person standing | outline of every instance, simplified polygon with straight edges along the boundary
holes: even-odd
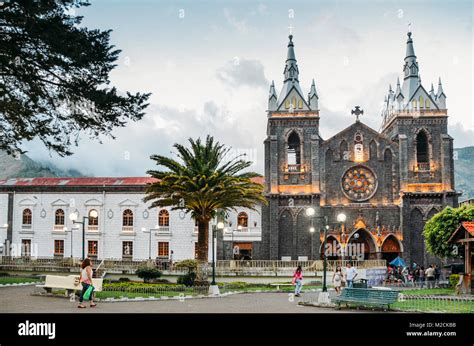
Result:
[[[302,274],[302,270],[301,266],[298,266],[293,276],[293,279],[292,284],[295,285],[295,296],[298,297],[299,297],[301,292],[302,286],[302,282],[303,278]]]
[[[346,269],[346,274],[345,272],[347,287],[349,288],[353,288],[353,282],[355,278],[358,274],[355,268],[350,265],[352,264],[348,263],[347,262]]]
[[[337,295],[339,295],[341,294],[342,276],[342,270],[340,266],[337,266],[337,267],[333,276],[333,284]]]
[[[434,288],[435,276],[435,270],[433,267],[433,265],[431,265],[426,269],[425,273],[427,282],[427,289]]]
[[[424,266],[421,266],[419,272],[419,287],[422,288],[424,287],[425,281],[425,271]]]
[[[87,307],[83,305],[84,295],[87,290],[92,284],[92,279],[93,275],[92,264],[89,258],[85,258],[81,264],[80,278],[80,282],[82,285],[82,290],[80,295],[78,308],[85,308]],[[91,293],[89,298],[90,302],[90,306],[91,308],[96,306],[96,305],[93,301],[93,293]]]
[[[174,253],[172,249],[169,256],[169,270],[172,270]]]

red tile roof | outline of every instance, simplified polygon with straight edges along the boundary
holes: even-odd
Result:
[[[467,230],[473,237],[474,235],[474,222],[462,222],[462,225],[466,231]]]
[[[72,178],[66,177],[64,178],[49,177],[45,178],[22,178],[0,179],[0,186],[141,186],[157,181],[153,178],[149,177],[82,177]],[[262,184],[264,183],[264,177],[257,177],[252,179],[254,182]]]

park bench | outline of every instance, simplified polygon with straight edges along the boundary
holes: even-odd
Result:
[[[280,291],[280,286],[293,286],[293,284],[289,283],[271,283],[270,286],[275,287],[276,287],[277,292],[279,289]]]
[[[66,289],[66,296],[68,296],[73,292],[82,290],[82,286],[79,282],[79,276],[77,275],[60,276],[56,275],[46,275],[45,283],[40,285],[35,285],[37,287],[45,289],[48,293],[52,292],[52,289]],[[92,283],[95,288],[95,291],[102,291],[102,287],[103,279],[93,278]]]
[[[344,288],[339,296],[332,298],[333,302],[337,304],[337,308],[340,309],[342,303],[346,303],[346,307],[350,303],[358,306],[363,305],[372,305],[382,307],[385,311],[389,309],[391,304],[395,303],[398,299],[399,292],[395,290],[380,289],[366,288]]]

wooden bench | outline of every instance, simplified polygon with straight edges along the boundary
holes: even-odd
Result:
[[[79,276],[77,275],[60,276],[56,275],[46,275],[45,283],[40,285],[35,285],[37,287],[45,289],[48,293],[52,292],[52,289],[66,289],[66,296],[68,296],[73,292],[82,290],[82,286],[79,282]],[[92,283],[95,288],[95,291],[102,291],[103,279],[93,278]]]
[[[346,303],[346,307],[350,302],[358,306],[363,305],[373,305],[377,306],[382,307],[385,311],[389,309],[391,304],[395,303],[398,299],[399,291],[394,290],[366,288],[343,288],[341,295],[338,296],[332,299],[333,302],[337,304],[337,308],[340,309],[342,303]]]

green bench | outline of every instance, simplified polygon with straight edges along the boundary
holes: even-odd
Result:
[[[378,306],[384,309],[384,311],[388,310],[391,304],[395,303],[398,299],[399,292],[395,290],[378,289],[362,288],[344,288],[341,293],[342,294],[332,299],[332,301],[337,304],[337,308],[340,309],[342,303],[345,303],[347,307],[349,303],[354,304],[358,306],[363,305],[367,305]]]

